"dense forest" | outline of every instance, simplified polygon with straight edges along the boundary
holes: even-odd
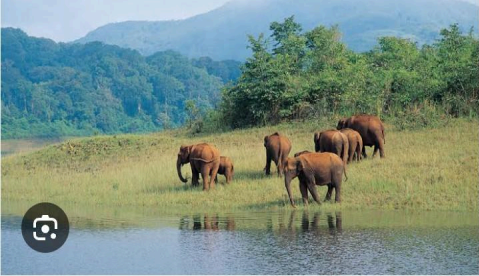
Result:
[[[82,45],[57,43],[50,40],[30,37],[20,30],[8,28],[2,30],[2,134],[4,138],[86,135],[99,133],[144,132],[171,128],[186,125],[194,133],[280,123],[284,121],[323,118],[335,118],[356,113],[370,113],[392,121],[396,126],[407,128],[431,125],[450,117],[479,117],[479,41],[472,31],[464,34],[456,23],[440,31],[440,38],[433,43],[420,46],[408,39],[393,37],[381,37],[373,50],[361,53],[354,52],[342,42],[342,34],[337,26],[328,27],[320,26],[306,32],[293,16],[270,24],[269,35],[249,36],[249,45],[252,55],[242,64],[235,61],[215,61],[210,58],[189,59],[173,51],[160,52],[144,57],[136,51],[95,42]]]
[[[343,116],[356,113],[370,113],[395,120],[399,126],[408,127],[429,125],[446,117],[456,117],[460,116],[477,117],[479,110],[479,40],[473,35],[473,31],[463,34],[456,23],[440,31],[440,38],[433,44],[420,47],[410,40],[393,37],[383,37],[378,40],[378,44],[373,50],[363,53],[356,53],[347,48],[341,39],[341,34],[337,26],[329,27],[320,26],[303,33],[301,25],[294,21],[294,17],[290,17],[281,22],[274,22],[270,25],[271,37],[261,35],[257,37],[249,36],[249,41],[253,54],[244,64],[242,74],[238,81],[224,89],[222,101],[218,114],[212,117],[232,128],[261,125],[295,119]]]
[[[214,108],[220,99],[220,89],[225,83],[237,79],[240,74],[239,61],[214,61],[209,58],[202,58],[191,60],[173,51],[158,52],[145,58],[136,51],[95,42],[83,45],[58,43],[48,39],[29,37],[20,29],[2,28],[1,70],[2,76],[1,92],[2,102],[2,138],[9,138],[59,136],[72,135],[91,135],[97,133],[139,132],[150,131],[180,126],[188,119],[187,107],[200,111]],[[194,101],[188,104],[188,100]]]

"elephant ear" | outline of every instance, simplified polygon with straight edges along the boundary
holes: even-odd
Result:
[[[188,146],[186,145],[182,145],[180,148],[180,153],[185,156],[189,156],[192,150],[193,146],[193,145]]]
[[[296,164],[296,171],[298,175],[304,170],[304,160],[302,158],[298,158]]]

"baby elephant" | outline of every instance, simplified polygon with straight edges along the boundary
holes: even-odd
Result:
[[[224,175],[226,179],[226,183],[230,183],[232,181],[234,174],[234,166],[232,160],[228,157],[224,156],[220,156],[220,165],[218,170],[218,174]],[[217,176],[215,179],[216,184],[218,181]]]

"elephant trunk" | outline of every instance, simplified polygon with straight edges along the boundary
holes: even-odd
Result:
[[[187,181],[187,179],[183,178],[181,171],[182,164],[181,159],[180,155],[179,157],[178,155],[177,164],[177,172],[180,180],[184,183],[188,182]]]
[[[294,209],[296,207],[292,196],[291,189],[291,183],[292,177],[287,174],[285,174],[285,185],[288,195],[291,204]]]

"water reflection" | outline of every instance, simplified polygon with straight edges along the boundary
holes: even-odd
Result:
[[[203,213],[172,215],[152,215],[146,218],[145,213],[126,217],[90,218],[84,221],[79,215],[74,220],[67,243],[59,250],[50,254],[39,255],[25,246],[19,228],[21,216],[2,216],[2,274],[9,274],[184,274],[477,274],[479,270],[477,259],[479,252],[479,239],[477,214],[469,213],[357,212],[346,211],[326,212],[311,210],[284,210],[286,211],[221,213]]]
[[[201,214],[197,214],[190,217],[188,216],[184,216],[180,218],[179,229],[182,230],[207,230],[211,231],[226,230],[231,231],[235,230],[235,222],[234,218],[229,216],[225,217],[221,217],[217,214],[213,215],[207,214],[199,215]]]
[[[265,224],[266,231],[275,232],[281,234],[288,233],[293,234],[301,232],[315,232],[319,234],[323,232],[331,235],[335,235],[342,232],[342,219],[341,212],[329,213],[321,213],[320,211],[310,212],[308,210],[300,211],[293,210],[291,212],[264,214],[254,219],[241,217],[238,219],[241,228],[247,228],[251,223],[257,227],[258,223]],[[198,230],[221,231],[219,230],[234,231],[236,228],[236,220],[234,215],[205,214],[186,215],[179,218],[179,230]],[[274,218],[275,214],[277,217],[276,221]]]

